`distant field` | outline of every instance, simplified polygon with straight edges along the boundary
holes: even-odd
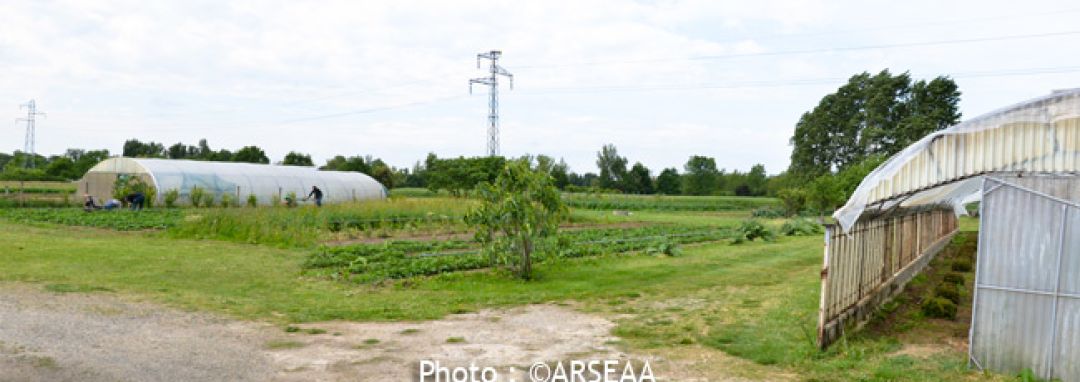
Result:
[[[621,210],[642,211],[646,210],[669,211],[722,211],[749,210],[765,207],[776,207],[780,205],[778,199],[765,197],[707,196],[672,196],[650,195],[598,194],[564,193],[562,198],[570,207],[586,209],[607,210]]]
[[[19,207],[59,207],[75,203],[76,184],[72,182],[55,182],[33,181],[24,182],[12,181],[0,181],[0,208]]]
[[[56,182],[34,181],[21,182],[17,181],[0,181],[0,192],[7,190],[15,192],[21,189],[27,193],[74,193],[76,190],[76,184],[73,182]]]

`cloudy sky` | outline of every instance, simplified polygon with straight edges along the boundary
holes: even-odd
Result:
[[[48,117],[38,123],[37,152],[54,155],[69,147],[106,148],[118,154],[125,139],[194,143],[205,137],[215,149],[259,145],[277,162],[290,150],[312,154],[318,164],[334,154],[377,156],[404,167],[432,152],[441,156],[484,155],[487,100],[483,88],[469,96],[467,79],[484,75],[476,66],[475,53],[501,48],[503,66],[515,75],[515,90],[502,90],[502,154],[542,153],[564,158],[576,172],[595,171],[595,152],[605,143],[614,143],[621,153],[652,168],[679,167],[693,154],[716,157],[719,167],[742,170],[761,162],[771,174],[786,168],[791,147],[787,143],[798,117],[853,74],[864,71],[909,71],[917,78],[953,75],[963,92],[961,107],[966,119],[1056,89],[1080,86],[1080,5],[1073,1],[658,1],[323,1],[0,1],[0,116],[10,117],[0,130],[0,152],[23,149],[24,127],[14,120],[23,115],[18,106],[33,98]]]

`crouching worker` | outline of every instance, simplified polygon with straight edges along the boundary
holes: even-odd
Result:
[[[125,197],[125,201],[130,205],[130,210],[142,210],[144,206],[145,202],[145,195],[141,192],[135,192],[130,194]]]
[[[84,206],[84,211],[91,212],[103,208],[97,205],[96,202],[92,196],[88,194],[84,194],[85,199]]]

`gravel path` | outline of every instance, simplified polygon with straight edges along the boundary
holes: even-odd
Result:
[[[501,374],[514,367],[523,374],[532,362],[577,359],[643,359],[623,353],[613,346],[612,321],[555,305],[535,305],[454,315],[435,321],[370,323],[354,322],[326,322],[297,325],[301,330],[289,333],[274,325],[224,319],[209,314],[185,312],[152,304],[127,301],[110,292],[56,293],[43,290],[41,285],[0,283],[0,381],[368,381],[415,380],[419,360],[436,360],[445,365],[467,365],[471,362],[499,368]],[[675,374],[684,367],[664,365]],[[688,380],[683,376],[671,375],[671,380]],[[648,357],[656,364],[665,364],[664,360]]]
[[[271,379],[273,374],[271,359],[262,349],[266,339],[259,325],[216,319],[207,315],[182,312],[146,304],[125,302],[107,293],[51,293],[33,286],[0,284],[0,381],[225,381],[265,381]]]

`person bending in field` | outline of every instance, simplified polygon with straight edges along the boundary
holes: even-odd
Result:
[[[131,210],[142,210],[144,206],[145,202],[145,195],[141,192],[135,192],[126,196],[125,200],[129,203]]]
[[[96,202],[92,196],[88,194],[84,194],[85,199],[84,206],[84,211],[91,212],[103,208],[97,205]]]
[[[319,208],[322,205],[323,193],[317,186],[313,186],[311,191],[305,200],[309,199],[314,198],[316,204]]]

